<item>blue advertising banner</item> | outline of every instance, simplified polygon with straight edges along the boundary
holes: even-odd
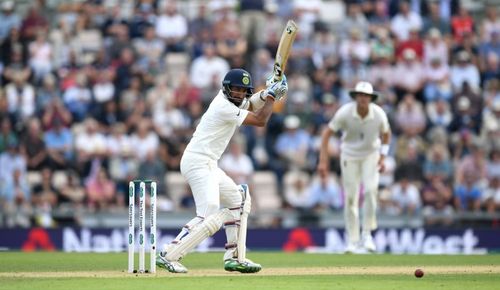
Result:
[[[374,234],[374,239],[379,252],[399,254],[481,254],[500,250],[500,229],[464,229],[460,230],[436,229],[404,229],[379,229]],[[24,251],[45,250],[49,251],[56,250],[71,252],[126,252],[127,244],[128,229],[121,228],[111,229],[67,228],[49,229],[34,228],[30,229],[0,229],[0,250],[20,250]],[[296,228],[294,229],[250,229],[247,236],[247,245],[250,250],[265,250],[304,251],[314,253],[342,253],[345,245],[345,239],[343,230],[331,228],[323,229]],[[223,229],[202,243],[196,250],[201,251],[212,251],[223,250],[226,241]],[[175,237],[177,230],[169,230],[161,229],[157,232],[159,249]]]

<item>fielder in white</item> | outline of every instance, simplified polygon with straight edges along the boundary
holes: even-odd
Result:
[[[378,98],[371,84],[367,82],[358,82],[354,90],[350,91],[350,95],[354,102],[347,103],[340,108],[323,132],[318,168],[319,175],[327,175],[329,170],[329,157],[327,151],[330,135],[342,130],[341,156],[340,160],[341,166],[342,183],[345,195],[344,212],[347,235],[347,242],[346,253],[353,253],[363,250],[372,252],[376,250],[371,233],[377,226],[376,213],[379,173],[384,171],[384,158],[388,153],[391,134],[387,116],[381,107],[371,102]],[[360,238],[359,211],[359,195],[361,184],[364,192],[364,202],[361,241]]]
[[[250,74],[242,69],[232,69],[226,75],[223,81],[222,88],[213,100],[201,119],[182,157],[180,168],[191,188],[196,205],[196,216],[185,225],[177,237],[160,252],[156,260],[157,265],[173,273],[184,273],[188,270],[179,262],[183,257],[205,239],[215,233],[224,225],[227,241],[224,259],[224,268],[228,271],[238,271],[244,273],[254,273],[260,271],[262,266],[245,258],[246,228],[246,222],[251,206],[251,198],[247,185],[238,185],[218,167],[217,162],[226,148],[237,127],[244,125],[265,126],[272,113],[273,103],[283,97],[288,89],[285,76],[280,82],[269,82],[266,89],[254,94],[252,82]]]

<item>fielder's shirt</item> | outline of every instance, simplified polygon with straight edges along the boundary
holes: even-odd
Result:
[[[244,102],[243,108],[238,108],[226,98],[221,90],[213,100],[206,111],[203,115],[195,131],[191,140],[187,146],[185,152],[197,153],[208,157],[214,160],[219,160],[225,150],[237,127],[241,126],[248,113],[249,102]]]
[[[389,132],[390,129],[387,116],[381,107],[373,103],[369,103],[369,111],[363,120],[357,111],[357,104],[353,101],[342,106],[336,113],[332,120],[329,122],[328,126],[333,132],[343,131],[342,137],[341,152],[343,158],[350,159],[362,159],[379,150],[381,143],[380,138],[380,134]]]

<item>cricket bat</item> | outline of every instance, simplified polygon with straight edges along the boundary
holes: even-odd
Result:
[[[292,20],[288,20],[285,28],[282,34],[276,54],[273,70],[274,80],[276,82],[281,80],[291,49],[293,43],[297,33],[298,27],[296,23]]]

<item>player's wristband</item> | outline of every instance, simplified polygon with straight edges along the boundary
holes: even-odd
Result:
[[[387,156],[389,152],[389,145],[387,144],[382,144],[380,148],[380,154],[384,156]]]

